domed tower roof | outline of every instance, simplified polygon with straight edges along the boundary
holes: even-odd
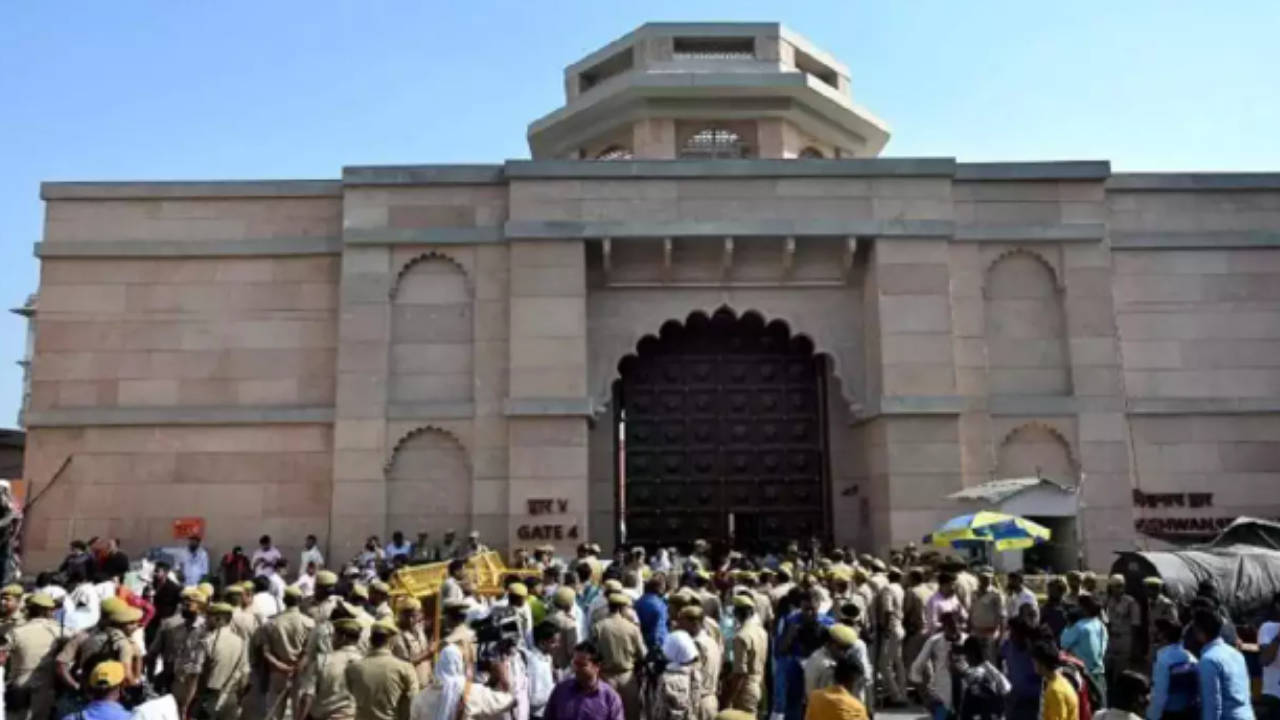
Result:
[[[885,123],[853,102],[847,68],[797,34],[777,23],[648,23],[565,69],[566,104],[529,125],[528,139],[534,159],[678,159],[835,157],[860,158],[877,156],[890,137]]]

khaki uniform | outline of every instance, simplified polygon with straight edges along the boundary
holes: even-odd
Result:
[[[247,642],[229,626],[215,629],[203,628],[191,636],[195,640],[189,644],[190,650],[180,666],[180,674],[188,683],[195,683],[196,691],[191,713],[196,717],[205,717],[214,720],[235,720],[240,714],[239,696],[247,680],[248,670]]]
[[[698,695],[695,716],[697,720],[713,720],[719,710],[718,695],[720,675],[723,662],[723,652],[718,642],[704,631],[693,638],[699,652],[696,676],[698,680]]]
[[[956,587],[956,594],[961,604],[967,612],[970,611],[972,602],[974,598],[978,593],[978,577],[967,571],[962,571],[956,575],[955,589]]]
[[[752,618],[741,627],[733,639],[733,675],[745,675],[745,680],[736,696],[730,700],[730,708],[756,714],[761,703],[769,645],[767,634],[757,618]]]
[[[233,611],[230,627],[239,637],[247,643],[252,641],[254,634],[262,624],[258,615],[250,610],[237,608]]]
[[[700,693],[700,683],[695,673],[688,668],[670,668],[657,678],[648,704],[647,720],[695,720],[698,705],[698,697]]]
[[[190,634],[203,628],[203,618],[197,618],[194,626],[188,626],[181,615],[175,615],[162,621],[151,649],[162,661],[163,671],[157,679],[158,690],[165,692],[171,689],[177,677],[176,671],[187,649],[187,641]]]
[[[722,603],[720,597],[713,592],[708,591],[699,593],[699,600],[704,612],[704,617],[719,621],[722,614]]]
[[[264,650],[278,662],[297,668],[303,661],[310,637],[317,623],[294,606],[272,618],[263,628]],[[282,696],[291,689],[290,677],[277,671],[268,663],[267,668],[268,674],[266,707],[270,718],[283,718],[294,698],[281,701]]]
[[[970,633],[988,641],[988,659],[998,665],[999,641],[1000,632],[1006,615],[1005,604],[1005,596],[993,586],[983,591],[979,590],[974,593],[968,606],[970,615],[969,620]]]
[[[879,626],[880,632],[880,644],[877,665],[879,676],[890,699],[896,702],[904,699],[908,681],[903,655],[905,634],[904,621],[904,607],[907,594],[901,585],[890,583],[879,593],[878,600],[880,612]]]
[[[14,629],[9,636],[10,652],[5,673],[5,682],[7,689],[21,689],[30,697],[29,704],[25,709],[6,707],[6,719],[11,720],[25,720],[29,718],[44,720],[49,717],[55,701],[55,682],[54,659],[56,647],[68,634],[57,622],[47,618],[36,618]]]
[[[557,608],[549,614],[546,620],[556,626],[559,632],[559,643],[552,656],[553,667],[558,670],[563,670],[571,666],[573,654],[573,649],[578,643],[578,625],[569,614]]]
[[[303,674],[299,684],[299,695],[312,697],[309,713],[314,720],[353,720],[356,712],[355,698],[349,692],[345,675],[347,667],[363,658],[359,650],[351,645],[326,654],[321,657],[318,663],[310,665]]]
[[[634,673],[635,667],[643,661],[646,651],[641,632],[638,626],[619,614],[608,617],[593,628],[593,637],[601,655],[601,677],[618,692],[622,700],[627,720],[637,720],[640,716],[640,693],[638,679]]]
[[[1148,636],[1152,639],[1151,643],[1154,648],[1158,643],[1154,640],[1157,636],[1155,626],[1157,620],[1163,619],[1178,624],[1177,604],[1167,596],[1161,594],[1150,602],[1149,617],[1150,623]]]
[[[922,583],[907,589],[904,598],[904,628],[906,635],[903,645],[903,652],[904,664],[909,667],[918,655],[927,637],[927,603],[932,594],[927,584]]]
[[[380,648],[372,651],[364,658],[350,663],[345,669],[345,678],[348,690],[354,699],[356,708],[355,720],[408,720],[412,701],[419,691],[416,673],[411,665],[393,656],[389,648]]]
[[[766,627],[772,626],[773,622],[773,605],[769,596],[765,593],[752,589],[751,594],[755,602],[757,616]],[[716,616],[716,620],[719,620],[719,616]]]
[[[709,618],[703,617],[703,630],[716,644],[720,650],[722,657],[724,650],[724,640],[722,631],[719,623]]]
[[[309,609],[308,614],[312,619],[318,623],[328,621],[338,602],[336,597],[330,596],[323,600],[316,603]]]
[[[393,655],[414,667],[419,686],[425,688],[432,678],[432,668],[430,660],[424,660],[419,664],[415,664],[418,658],[426,654],[429,644],[421,627],[416,627],[410,630],[402,630],[393,640],[391,646]]]
[[[97,628],[76,634],[63,648],[57,656],[57,662],[68,666],[79,679],[87,680],[87,673],[92,669],[83,666],[90,659],[96,657],[105,657],[105,652],[111,649],[113,658],[125,666],[127,672],[131,672],[138,654],[135,644],[120,630],[116,628],[102,629]]]
[[[1123,594],[1118,598],[1107,595],[1106,606],[1109,619],[1106,658],[1107,669],[1116,676],[1130,668],[1134,647],[1135,629],[1141,626],[1141,610],[1137,601],[1129,594]]]

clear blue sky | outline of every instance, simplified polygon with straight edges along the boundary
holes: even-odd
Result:
[[[7,306],[17,306],[37,285],[38,267],[30,252],[42,231],[38,184],[45,180],[335,178],[344,164],[494,162],[527,156],[525,125],[562,102],[562,67],[647,20],[781,20],[850,66],[856,100],[888,122],[894,132],[886,156],[953,156],[963,160],[1109,159],[1118,170],[1280,170],[1279,1],[1249,0],[1215,3],[1198,0],[908,0],[580,2],[576,0],[400,1],[8,0],[0,4],[0,285]],[[0,426],[12,425],[20,399],[20,372],[8,362],[23,355],[24,324],[8,314],[0,323]]]

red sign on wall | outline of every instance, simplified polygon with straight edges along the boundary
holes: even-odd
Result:
[[[196,518],[181,518],[174,521],[173,526],[173,535],[174,539],[183,540],[193,537],[198,537],[203,538],[205,534],[205,522],[204,518],[194,517]]]

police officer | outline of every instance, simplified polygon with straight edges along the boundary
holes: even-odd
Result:
[[[399,602],[398,627],[399,631],[392,643],[392,654],[414,666],[420,687],[424,687],[432,680],[432,670],[431,659],[433,654],[431,644],[426,637],[422,624],[421,603],[415,598],[409,597]]]
[[[698,667],[695,676],[699,681],[698,695],[694,718],[698,720],[713,720],[719,709],[718,692],[723,659],[722,649],[706,630],[704,626],[705,613],[699,605],[687,605],[679,611],[677,625],[691,636],[698,650]]]
[[[316,663],[308,666],[300,682],[298,718],[316,720],[353,720],[356,710],[355,699],[347,689],[346,674],[347,667],[365,657],[357,647],[363,632],[363,626],[354,618],[346,618],[332,621],[333,633],[333,651],[325,655]]]
[[[369,605],[371,609],[371,613],[375,620],[395,620],[395,614],[390,604],[390,588],[385,582],[375,581],[369,585]]]
[[[1162,579],[1158,577],[1149,577],[1144,580],[1144,598],[1147,604],[1148,614],[1148,650],[1153,659],[1159,643],[1156,628],[1156,621],[1163,619],[1178,624],[1177,604],[1163,592],[1164,588]]]
[[[1141,608],[1136,600],[1125,592],[1125,578],[1121,575],[1112,575],[1108,581],[1106,608],[1109,635],[1106,654],[1106,667],[1109,675],[1107,687],[1115,687],[1114,681],[1119,675],[1128,670],[1133,659],[1136,630],[1142,627]]]
[[[52,660],[58,646],[67,634],[62,626],[50,618],[56,605],[53,598],[44,593],[36,593],[27,600],[27,615],[29,620],[12,631],[8,657],[5,667],[6,692],[10,703],[5,707],[7,720],[48,719],[54,704],[56,687]]]
[[[578,645],[579,627],[572,614],[576,601],[576,594],[571,587],[559,587],[552,598],[552,608],[546,620],[558,629],[559,639],[552,656],[553,665],[557,671],[565,671],[572,663],[573,649]]]
[[[158,658],[162,661],[163,669],[154,679],[155,688],[159,693],[177,692],[174,685],[177,676],[176,669],[180,663],[186,650],[188,637],[203,627],[204,621],[202,613],[205,599],[197,588],[185,588],[181,593],[181,605],[178,613],[162,621],[148,652],[148,658]]]
[[[408,720],[412,700],[419,690],[416,674],[412,666],[392,654],[390,644],[399,631],[391,621],[383,620],[374,622],[370,631],[371,650],[365,658],[350,663],[345,670],[345,680],[356,705],[355,720]]]
[[[285,589],[284,601],[285,610],[267,622],[263,629],[264,641],[263,655],[268,673],[266,704],[269,718],[284,718],[290,700],[286,698],[304,658],[310,635],[315,627],[316,622],[301,612],[300,607],[302,597],[300,589],[291,586]]]
[[[7,638],[17,626],[23,622],[22,609],[22,600],[24,591],[21,585],[11,584],[0,589],[0,638]]]
[[[327,621],[337,604],[338,598],[334,592],[338,579],[337,575],[330,571],[320,571],[316,576],[315,588],[313,602],[308,614],[311,618],[317,622]]]
[[[732,641],[732,670],[721,706],[748,712],[754,716],[758,711],[763,695],[765,669],[768,658],[768,637],[755,613],[755,603],[751,598],[741,595],[734,598],[734,615],[739,627]]]
[[[185,696],[177,698],[183,717],[198,720],[234,720],[240,713],[240,696],[247,682],[248,656],[246,641],[231,627],[234,608],[226,603],[214,603],[208,607],[206,626],[195,633],[179,669],[180,680],[185,690]]]
[[[1005,595],[993,585],[994,573],[990,567],[979,568],[977,589],[972,595],[969,608],[970,616],[970,633],[986,640],[989,648],[997,648],[1006,614],[1005,609]],[[987,658],[995,662],[994,656]]]
[[[136,647],[130,638],[142,617],[142,611],[129,605],[119,598],[109,597],[100,604],[101,617],[98,626],[78,634],[68,641],[56,658],[56,667],[59,678],[71,689],[80,694],[82,685],[97,664],[110,660],[118,661],[125,669],[125,686],[131,686],[139,683],[140,660]]]
[[[641,701],[639,683],[635,670],[643,661],[647,653],[640,628],[623,614],[632,606],[632,599],[624,593],[614,593],[608,597],[610,615],[595,626],[592,631],[593,639],[601,655],[601,678],[617,691],[622,701],[626,720],[639,720]]]
[[[246,593],[242,584],[228,586],[223,593],[225,603],[233,608],[229,627],[247,643],[251,641],[261,622],[259,616],[251,610],[252,596]]]

